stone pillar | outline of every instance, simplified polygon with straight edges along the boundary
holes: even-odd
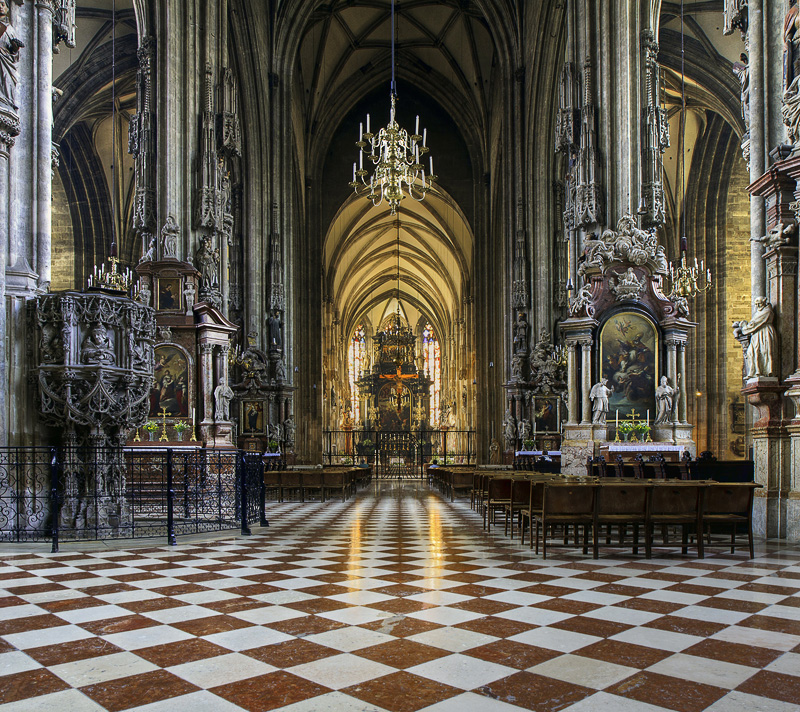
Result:
[[[53,3],[49,0],[41,0],[36,3],[37,21],[37,32],[36,123],[36,184],[36,228],[35,239],[36,251],[33,268],[38,275],[38,288],[43,291],[48,291],[51,279],[51,224],[52,173],[53,85],[52,61],[53,57]]]
[[[678,411],[678,422],[683,425],[688,424],[687,411],[687,388],[686,351],[686,341],[679,341],[677,344],[678,370],[680,377],[680,382],[678,387],[680,396]]]
[[[792,401],[795,411],[793,420],[785,426],[789,439],[786,457],[789,466],[784,470],[781,485],[781,490],[786,493],[782,503],[782,520],[786,522],[786,531],[784,535],[787,540],[795,542],[800,540],[800,383],[792,386],[784,395]]]
[[[677,389],[679,388],[678,380],[677,357],[677,349],[678,341],[674,338],[668,338],[665,340],[667,352],[666,374],[669,379],[672,386]],[[678,409],[674,407],[672,422],[677,423],[677,418]]]
[[[206,426],[211,426],[214,422],[214,412],[213,393],[214,389],[213,356],[213,343],[200,343],[200,372],[202,376],[202,380],[201,384],[203,397],[203,417],[201,423],[205,431]]]
[[[582,379],[581,377],[582,419],[581,424],[586,425],[590,424],[592,420],[591,402],[589,396],[592,387],[591,370],[592,340],[582,340],[580,343],[582,354]]]
[[[767,103],[765,95],[765,71],[763,50],[765,46],[763,28],[763,0],[749,0],[748,5],[749,22],[748,29],[750,112],[750,176],[751,182],[758,180],[764,174],[766,166],[766,156],[769,150],[765,122],[765,110]],[[766,233],[766,212],[765,201],[762,196],[751,194],[750,205],[751,229],[751,296],[754,304],[756,297],[766,295],[766,272],[763,258],[764,249],[762,240]]]
[[[578,384],[577,361],[576,352],[579,344],[575,341],[567,341],[567,348],[568,393],[568,424],[578,424],[578,411],[579,407],[578,398]]]

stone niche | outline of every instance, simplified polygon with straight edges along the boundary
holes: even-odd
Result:
[[[652,438],[657,450],[695,453],[692,424],[687,421],[686,372],[686,346],[689,334],[697,325],[689,320],[688,300],[673,293],[668,296],[662,291],[670,273],[664,247],[659,245],[654,231],[640,230],[630,215],[620,219],[616,230],[608,229],[599,236],[586,241],[579,271],[583,283],[569,304],[569,317],[561,323],[561,333],[567,348],[568,416],[562,443],[562,471],[568,474],[585,474],[587,458],[599,456],[620,434],[616,432],[617,412],[620,420],[627,420],[634,410],[636,420],[649,420]],[[612,390],[607,417],[595,418],[590,397],[591,388],[604,377]],[[662,377],[666,377],[668,387],[674,390],[666,417],[656,424],[658,410],[656,392]]]

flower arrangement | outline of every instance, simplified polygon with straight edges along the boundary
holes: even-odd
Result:
[[[630,421],[625,420],[620,422],[618,426],[618,432],[623,435],[624,439],[627,440],[634,429],[634,424]]]
[[[363,440],[362,440],[361,444],[362,448],[366,451],[370,451],[374,449],[374,444],[372,440],[368,438]]]
[[[650,434],[650,426],[644,421],[640,421],[634,425],[634,431],[643,443]]]
[[[145,431],[149,433],[153,433],[157,431],[159,426],[156,422],[152,420],[148,420],[143,427]]]
[[[527,439],[523,440],[523,449],[526,451],[533,451],[535,446],[535,441],[532,439]]]
[[[189,424],[184,421],[179,420],[173,425],[174,429],[179,435],[186,431],[186,430],[190,428]]]
[[[271,439],[268,443],[268,448],[270,452],[276,452],[278,448],[279,444],[277,440]]]

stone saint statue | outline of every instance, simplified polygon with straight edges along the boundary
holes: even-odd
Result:
[[[492,439],[489,447],[490,453],[490,464],[501,464],[500,451],[500,446],[498,440],[496,439]]]
[[[269,341],[269,351],[282,351],[282,323],[279,310],[275,309],[270,315],[267,320]]]
[[[608,411],[609,411],[609,397],[613,392],[613,388],[608,387],[608,382],[606,378],[601,378],[600,382],[596,383],[591,390],[589,396],[593,403],[593,424],[598,424],[605,425]]]
[[[230,420],[230,403],[234,396],[233,391],[227,383],[224,377],[219,378],[219,385],[214,389],[215,407],[215,419],[218,421],[224,421],[226,422]]]
[[[765,377],[770,377],[775,375],[773,363],[776,338],[776,334],[774,326],[774,313],[772,307],[765,297],[758,297],[755,302],[755,312],[752,319],[748,322],[740,322],[734,326],[736,334],[737,326],[741,334],[750,336],[749,344],[746,353],[746,378]]]
[[[741,115],[744,121],[746,130],[750,128],[750,107],[749,100],[750,96],[749,79],[749,69],[748,58],[746,54],[742,53],[740,57],[741,62],[734,62],[733,71],[740,83]]]
[[[660,384],[656,389],[655,395],[656,395],[657,412],[655,420],[656,425],[667,424],[671,422],[673,410],[675,393],[675,389],[669,385],[669,380],[667,376],[662,376],[660,380]]]
[[[509,409],[505,414],[503,424],[503,428],[506,450],[513,450],[516,445],[517,430],[514,418]]]
[[[219,263],[220,257],[219,248],[212,249],[212,241],[210,236],[203,236],[201,247],[197,250],[196,257],[196,265],[201,273],[202,287],[209,288],[216,284],[218,280],[217,275],[217,266]]]
[[[293,416],[289,415],[283,422],[283,426],[285,437],[287,443],[294,443],[295,437],[295,425],[294,421]]]
[[[19,58],[19,50],[25,46],[17,37],[14,28],[10,22],[10,13],[8,0],[0,0],[0,109],[5,108],[15,112],[18,108],[14,102],[15,89],[18,81],[18,72],[17,65]]]
[[[528,340],[529,326],[525,312],[519,312],[517,318],[514,329],[514,335],[513,339],[514,343],[514,349],[515,353],[526,353],[528,349]]]
[[[530,421],[524,419],[519,421],[517,426],[519,439],[522,441],[529,439],[531,431],[531,425]]]
[[[193,308],[195,301],[196,293],[196,289],[191,281],[187,281],[183,291],[186,308],[185,316],[193,316]]]
[[[101,324],[97,323],[93,325],[84,339],[81,348],[81,363],[89,365],[112,365],[115,361],[115,354],[110,341],[107,329]]]

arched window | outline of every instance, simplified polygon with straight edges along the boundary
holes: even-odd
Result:
[[[423,332],[424,373],[431,382],[430,389],[430,407],[429,420],[432,425],[438,424],[439,419],[441,376],[441,361],[440,344],[434,333],[433,328],[430,323],[426,323]]]
[[[363,324],[356,327],[349,345],[348,361],[349,367],[349,380],[351,399],[351,411],[354,422],[361,422],[360,403],[359,394],[357,382],[361,377],[366,364],[366,350],[365,329]]]

